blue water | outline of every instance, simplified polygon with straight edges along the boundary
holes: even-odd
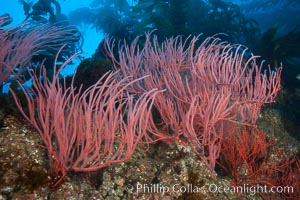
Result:
[[[78,26],[79,31],[80,30],[84,37],[83,54],[84,57],[91,57],[91,56],[95,51],[97,49],[98,45],[103,38],[104,37],[102,33],[101,32],[97,32],[96,29],[91,26]],[[22,23],[25,19],[26,17],[24,14],[23,7],[19,2],[18,0],[0,0],[1,3],[5,2],[5,6],[1,6],[0,9],[0,15],[7,13],[13,18],[13,21],[11,25],[14,25]],[[61,6],[63,14],[68,15],[70,11],[77,9],[77,8],[89,6],[90,4],[93,0],[87,0],[83,1],[79,0],[58,0]],[[73,71],[74,67],[69,70]],[[32,2],[36,2],[38,1],[34,1]],[[68,73],[70,72],[66,72],[64,73]]]

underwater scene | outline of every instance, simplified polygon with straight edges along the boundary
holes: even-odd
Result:
[[[300,11],[300,0],[70,0],[0,0],[2,4],[0,10],[0,200],[71,200],[205,200],[233,199],[266,200],[300,199]]]

